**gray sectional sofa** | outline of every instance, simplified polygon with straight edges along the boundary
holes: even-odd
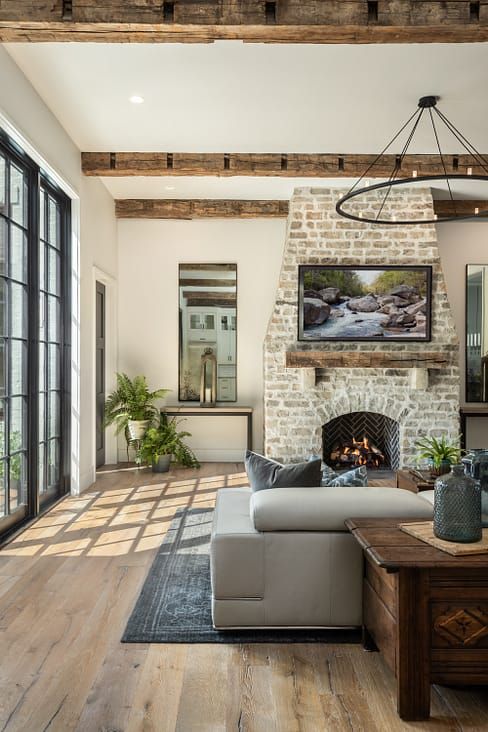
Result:
[[[214,627],[222,629],[254,627],[271,628],[349,627],[362,625],[362,556],[360,548],[343,524],[347,518],[403,517],[424,520],[432,517],[433,490],[417,494],[400,489],[384,487],[325,487],[321,488],[276,488],[253,493],[247,488],[224,489],[218,492],[211,542],[212,611]]]

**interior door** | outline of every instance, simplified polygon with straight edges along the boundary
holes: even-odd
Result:
[[[97,280],[96,285],[96,466],[97,468],[105,464],[105,440],[104,417],[105,391],[105,345],[106,323],[106,301],[105,286]]]

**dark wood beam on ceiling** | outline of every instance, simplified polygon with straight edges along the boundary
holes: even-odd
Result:
[[[82,170],[85,175],[107,177],[148,176],[207,176],[230,177],[235,176],[280,177],[359,178],[376,159],[377,155],[338,153],[192,153],[182,153],[150,152],[138,153],[82,152]],[[417,175],[442,175],[444,171],[439,154],[405,155],[396,177],[400,178],[411,177],[415,170]],[[473,166],[473,157],[468,155],[444,154],[447,173],[484,174],[482,168]],[[389,177],[397,161],[397,155],[383,155],[376,162],[370,174],[371,179]],[[483,153],[484,158],[488,157],[488,153]]]
[[[289,205],[287,200],[238,200],[218,199],[214,200],[204,199],[122,199],[115,202],[116,218],[174,219],[219,218],[287,218]]]
[[[453,201],[449,200],[434,200],[434,211],[439,216],[457,216],[462,217],[480,215],[481,218],[486,220],[488,213],[488,200],[458,200]]]
[[[274,2],[242,0],[176,0],[169,2],[149,0],[52,0],[48,3],[36,0],[10,0],[0,3],[0,41],[7,42],[85,41],[90,42],[212,42],[216,40],[241,40],[249,42],[294,43],[434,43],[479,42],[488,40],[488,1],[472,2],[468,0],[380,0],[376,2],[357,0],[279,0]]]
[[[120,199],[115,202],[117,218],[126,219],[179,219],[187,220],[203,218],[287,218],[290,203],[286,200],[190,199]],[[454,203],[449,200],[434,200],[434,212],[439,216],[457,216],[462,217],[480,214],[480,218],[488,218],[488,200],[458,200]],[[216,283],[212,286],[224,286],[227,280],[198,280],[186,279],[182,281],[185,285]],[[196,265],[192,265],[191,269],[196,269]],[[487,216],[481,216],[485,211]]]

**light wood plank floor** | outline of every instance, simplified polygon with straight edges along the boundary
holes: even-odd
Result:
[[[120,637],[153,558],[178,505],[212,506],[217,488],[246,483],[241,464],[205,464],[199,471],[181,470],[162,476],[132,469],[105,470],[84,496],[65,500],[0,552],[0,730],[30,732],[86,732],[247,731],[280,732],[436,730],[488,730],[488,691],[433,688],[432,720],[428,723],[404,724],[396,717],[393,679],[378,654],[366,653],[359,646],[343,645],[121,645]]]

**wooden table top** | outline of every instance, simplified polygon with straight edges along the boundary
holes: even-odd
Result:
[[[384,519],[347,519],[345,524],[371,560],[379,566],[394,571],[404,568],[486,568],[488,574],[488,555],[453,556],[417,539],[398,528],[398,523],[416,523],[420,519],[415,519],[399,517]]]

